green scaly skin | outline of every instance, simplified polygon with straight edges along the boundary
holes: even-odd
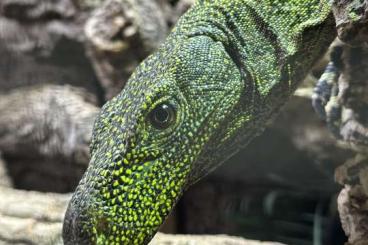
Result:
[[[148,244],[185,189],[234,154],[262,131],[268,121],[275,115],[310,69],[312,65],[325,51],[335,36],[335,26],[327,0],[199,0],[180,20],[164,44],[138,67],[121,93],[105,105],[95,125],[91,150],[92,156],[90,164],[72,199],[65,218],[63,235],[65,244]],[[166,122],[157,126],[157,119],[160,115]],[[171,110],[158,110],[163,104],[168,105]]]

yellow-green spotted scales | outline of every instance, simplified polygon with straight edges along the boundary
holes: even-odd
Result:
[[[121,93],[104,106],[95,124],[91,149],[91,162],[71,201],[66,214],[63,231],[64,244],[148,244],[186,188],[202,177],[242,148],[264,128],[266,123],[275,115],[310,69],[314,62],[324,53],[335,36],[335,23],[327,0],[199,0],[179,21],[167,39],[156,52],[147,58],[136,70]]]

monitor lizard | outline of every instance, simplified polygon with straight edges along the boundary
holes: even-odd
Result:
[[[180,19],[165,42],[137,68],[120,94],[104,105],[94,125],[90,165],[75,192],[66,213],[63,230],[64,244],[147,244],[154,235],[182,194],[184,190],[243,148],[256,136],[261,133],[267,124],[286,102],[317,60],[324,54],[337,34],[329,0],[197,0],[193,7]]]

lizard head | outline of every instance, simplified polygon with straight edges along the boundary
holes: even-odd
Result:
[[[122,92],[105,105],[96,121],[92,138],[90,164],[69,205],[64,222],[63,235],[65,244],[144,244],[148,243],[165,219],[185,189],[196,180],[204,175],[204,165],[211,163],[211,156],[209,152],[220,145],[229,132],[227,127],[232,119],[243,90],[243,82],[238,68],[226,51],[223,45],[206,36],[181,37],[179,42],[170,41],[140,65],[130,79]]]

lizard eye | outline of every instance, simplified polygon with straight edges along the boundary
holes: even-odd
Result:
[[[159,104],[150,112],[149,117],[150,122],[154,128],[162,130],[168,128],[174,121],[175,123],[176,115],[176,110],[174,106],[166,102],[167,103],[163,103]]]

